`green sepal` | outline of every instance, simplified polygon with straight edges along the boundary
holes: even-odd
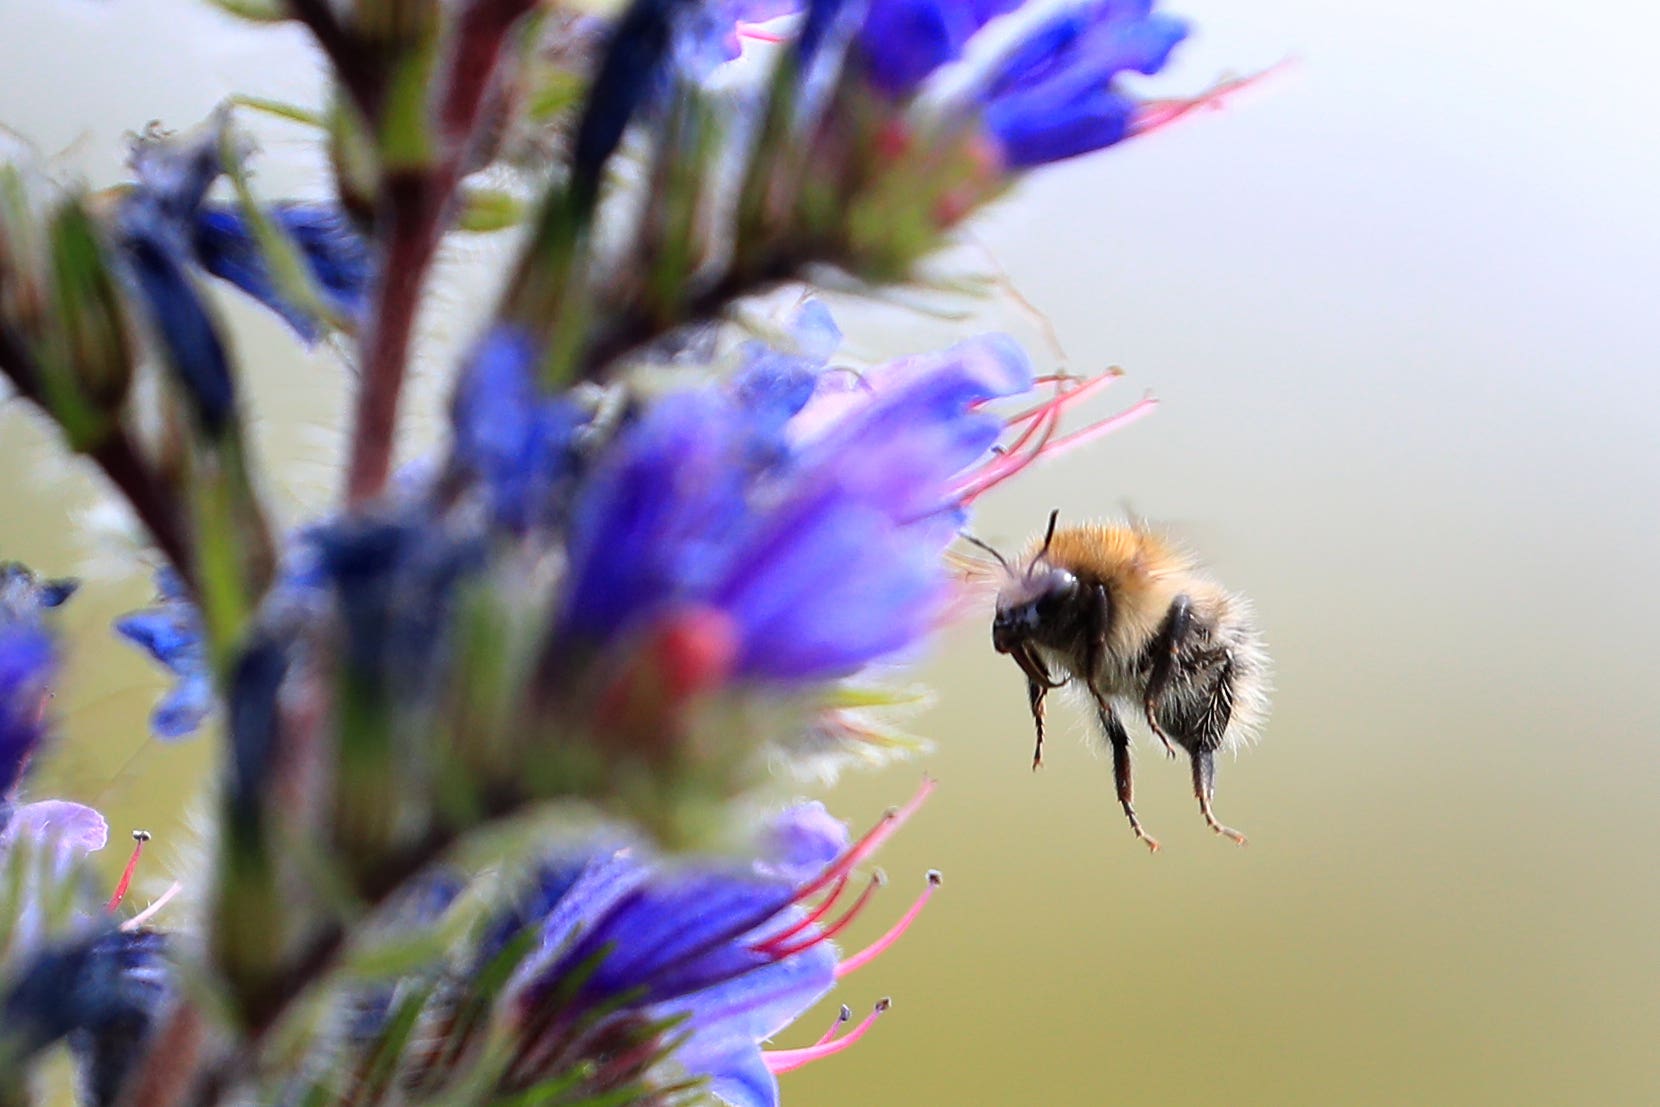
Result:
[[[520,198],[505,190],[479,187],[462,187],[460,209],[457,219],[457,229],[468,233],[491,233],[507,229],[522,223],[527,216],[527,206]]]

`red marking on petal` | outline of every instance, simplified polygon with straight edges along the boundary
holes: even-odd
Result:
[[[777,33],[760,29],[757,25],[739,21],[736,25],[736,33],[740,38],[744,38],[754,41],[777,44],[785,41],[785,37]]]
[[[766,1051],[762,1055],[767,1068],[775,1075],[781,1075],[848,1049],[867,1033],[878,1017],[891,1008],[891,1001],[883,999],[857,1026],[842,1037],[820,1042],[810,1047],[788,1050]]]
[[[723,685],[730,674],[737,652],[737,634],[730,617],[719,611],[707,608],[697,608],[670,615],[658,626],[648,647],[671,700],[680,701]]]
[[[881,129],[875,140],[875,149],[880,156],[895,160],[904,156],[910,149],[912,138],[909,128],[901,121],[896,120]]]

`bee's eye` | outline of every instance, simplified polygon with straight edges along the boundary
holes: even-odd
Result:
[[[1064,613],[1066,606],[1076,592],[1076,579],[1069,573],[1057,569],[1051,575],[1044,589],[1034,602],[1034,608],[1039,619],[1045,622],[1051,621]]]

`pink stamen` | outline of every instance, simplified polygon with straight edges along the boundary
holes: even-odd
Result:
[[[813,1046],[796,1049],[763,1052],[763,1058],[769,1071],[776,1075],[781,1075],[848,1049],[867,1033],[878,1017],[891,1008],[891,1000],[884,998],[875,1007],[856,1027],[840,1038],[820,1042]]]
[[[151,838],[150,832],[143,830],[135,830],[132,834],[135,844],[132,852],[112,896],[106,906],[106,911],[113,913],[125,898],[143,851],[143,847]]]
[[[883,935],[864,949],[842,960],[836,968],[836,979],[841,979],[876,959],[903,936],[942,882],[941,873],[931,870],[927,875],[927,886],[901,918]]]
[[[1123,377],[1123,371],[1115,368],[1108,370],[1100,376],[1088,379],[1062,374],[1036,378],[1033,384],[1055,384],[1058,389],[1057,395],[1006,419],[1006,426],[1015,426],[1041,415],[1060,405],[1069,405],[1110,385]]]
[[[736,34],[740,37],[755,41],[775,44],[785,41],[784,36],[775,32],[762,30],[757,25],[738,21],[736,25]]]
[[[821,1046],[831,1041],[842,1027],[852,1019],[852,1009],[844,1003],[840,1008],[838,1015],[823,1035],[813,1045]]]
[[[1107,419],[1049,442],[1042,453],[1046,457],[1054,457],[1113,432],[1150,414],[1158,405],[1157,397],[1147,395],[1129,408]]]
[[[1150,412],[1157,402],[1148,396],[1125,411],[1058,439],[1052,438],[1061,410],[1118,380],[1118,373],[1097,377],[1055,396],[1031,415],[1036,421],[991,461],[962,481],[954,491],[955,502],[965,506],[1040,459],[1048,458],[1118,429]],[[1035,436],[1038,442],[1030,448],[1026,448]]]
[[[1259,83],[1269,76],[1287,69],[1295,62],[1291,59],[1286,59],[1258,73],[1244,77],[1221,80],[1204,92],[1192,98],[1147,101],[1138,108],[1130,129],[1132,134],[1141,135],[1160,129],[1201,108],[1219,108],[1224,106],[1224,101],[1241,91]]]
[[[861,913],[879,887],[885,884],[885,877],[878,870],[851,906],[833,923],[819,932],[793,944],[784,944],[778,939],[771,939],[754,948],[780,961],[835,937]]]
[[[848,875],[844,873],[836,882],[827,896],[821,904],[795,924],[779,933],[768,938],[762,945],[773,945],[784,941],[817,922],[830,910],[846,888],[848,881]]]
[[[183,886],[181,882],[175,881],[147,907],[121,924],[119,929],[123,931],[131,931],[140,927],[161,910],[182,890]]]
[[[839,878],[843,878],[855,867],[870,856],[908,821],[923,804],[936,786],[936,781],[925,775],[914,796],[902,807],[888,810],[875,825],[825,868],[818,876],[798,890],[795,897],[795,903],[804,902]]]
[[[981,495],[1017,474],[1042,457],[1058,423],[1058,412],[1050,411],[1037,424],[1041,429],[1035,446],[1022,452],[1007,451],[999,454],[996,460],[985,465],[976,477],[962,484],[953,499],[960,506],[967,506]],[[1030,430],[1017,440],[1016,446],[1023,447],[1032,436]]]

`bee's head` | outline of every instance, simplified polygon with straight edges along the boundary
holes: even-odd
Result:
[[[1011,580],[999,594],[992,629],[994,649],[1006,654],[1031,644],[1061,647],[1074,634],[1080,587],[1077,578],[1070,571],[1039,561],[1028,574]]]

